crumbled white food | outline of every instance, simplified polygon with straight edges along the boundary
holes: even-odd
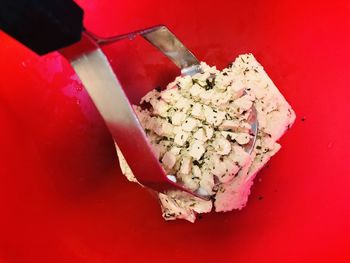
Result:
[[[193,157],[196,160],[200,160],[205,151],[204,143],[203,142],[198,140],[194,140],[193,144],[190,146],[189,155]]]
[[[176,161],[176,157],[175,154],[169,151],[165,153],[162,159],[162,163],[166,168],[170,169],[174,166]]]
[[[209,127],[210,126],[206,126],[204,127],[206,136],[207,139],[211,139],[213,136],[214,132],[213,128]]]
[[[181,162],[181,167],[179,171],[181,174],[186,175],[190,174],[192,162],[191,163],[191,158],[186,156],[186,157],[183,158]]]
[[[187,116],[186,115],[184,112],[175,112],[171,118],[171,121],[173,125],[181,125],[185,120]]]
[[[199,121],[197,119],[190,117],[188,117],[184,122],[181,127],[182,127],[183,130],[189,132],[193,131],[199,124]]]
[[[220,129],[225,130],[229,130],[233,131],[237,130],[240,126],[240,122],[237,120],[224,120],[222,124],[219,127]]]
[[[193,98],[199,98],[199,95],[205,92],[205,89],[203,88],[199,85],[198,84],[194,84],[190,89],[191,90],[189,90],[192,97]]]
[[[193,76],[179,76],[162,91],[153,90],[142,98],[141,103],[150,103],[150,109],[144,109],[139,106],[134,107],[136,113],[147,134],[156,156],[168,174],[181,181],[190,189],[206,195],[212,195],[214,199],[207,201],[200,199],[179,191],[174,191],[166,193],[158,193],[165,220],[184,219],[194,223],[197,213],[206,213],[211,211],[214,206],[216,212],[240,209],[245,206],[255,175],[278,150],[282,147],[276,142],[292,124],[295,118],[294,112],[260,65],[250,53],[238,57],[231,66],[220,71],[201,62],[202,73],[198,73]],[[245,146],[249,144],[254,137],[251,133],[251,126],[248,120],[254,105],[257,113],[258,133],[254,148],[251,152],[247,152]],[[137,182],[118,147],[117,148],[118,156],[122,171],[130,181]]]
[[[193,139],[194,138],[197,140],[204,142],[208,139],[206,136],[205,132],[203,128],[199,128],[193,135]]]
[[[205,118],[203,110],[202,104],[198,103],[194,103],[192,108],[191,115],[196,118],[200,120],[205,120]]]
[[[231,145],[230,141],[226,139],[222,136],[219,135],[213,142],[213,144],[212,144],[215,150],[215,152],[219,154],[220,155],[226,155],[230,153],[231,149]]]
[[[239,143],[237,144],[244,145],[250,142],[251,138],[251,135],[248,133],[238,133],[236,137],[235,136],[235,140]]]
[[[174,141],[177,145],[182,146],[184,145],[187,140],[189,136],[189,133],[181,130],[182,131],[178,131],[175,136]]]

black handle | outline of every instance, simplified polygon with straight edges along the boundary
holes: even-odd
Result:
[[[80,40],[83,27],[83,10],[75,3],[71,0],[0,0],[0,28],[8,34],[35,52],[40,55],[68,46]]]

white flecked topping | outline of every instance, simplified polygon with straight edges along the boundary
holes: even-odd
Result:
[[[141,103],[145,102],[151,105],[151,109],[143,109],[136,105],[134,109],[150,141],[155,155],[169,174],[183,183],[190,189],[202,194],[209,194],[214,196],[213,200],[206,201],[178,191],[173,191],[166,194],[159,193],[164,219],[169,220],[180,218],[194,222],[197,213],[211,212],[214,203],[215,211],[228,211],[234,209],[241,209],[246,203],[252,181],[258,170],[280,149],[280,145],[276,142],[295,120],[294,112],[260,65],[250,53],[238,57],[231,66],[221,71],[202,62],[201,67],[202,73],[198,73],[193,76],[179,76],[162,91],[153,90],[142,98]],[[256,110],[258,122],[258,138],[252,153],[247,153],[244,147],[254,138],[250,134],[251,126],[247,120],[254,105]],[[117,148],[122,172],[132,181],[137,181],[127,164],[123,156]]]

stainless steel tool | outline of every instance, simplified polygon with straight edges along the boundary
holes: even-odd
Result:
[[[72,0],[49,1],[43,0],[5,0],[0,2],[0,28],[14,38],[39,55],[44,55],[50,52],[59,50],[60,53],[68,59],[80,78],[106,123],[114,139],[118,144],[133,172],[141,184],[160,192],[164,192],[171,189],[181,190],[190,192],[178,182],[174,182],[167,177],[159,163],[153,155],[152,150],[144,132],[118,80],[100,47],[104,45],[127,37],[132,39],[135,35],[141,35],[153,43],[183,69],[196,72],[198,63],[196,59],[166,28],[162,26],[136,32],[129,34],[108,39],[99,38],[91,34],[84,29],[83,22],[84,11]]]
[[[107,125],[114,139],[117,143],[135,176],[140,183],[147,187],[159,192],[165,192],[171,190],[181,190],[189,193],[204,199],[208,199],[211,197],[200,191],[193,192],[187,188],[181,181],[176,181],[175,177],[166,175],[164,170],[154,155],[150,144],[147,139],[144,131],[140,124],[122,87],[100,47],[111,43],[125,39],[134,39],[137,35],[141,36],[162,52],[166,56],[180,68],[183,75],[192,75],[200,72],[199,61],[179,40],[166,26],[158,26],[134,32],[127,34],[109,38],[101,38],[91,33],[85,32],[83,35],[83,40],[69,48],[60,51],[66,58],[70,60],[72,66],[84,85]],[[253,148],[257,131],[257,123],[254,112],[251,119],[252,131],[254,138],[246,150],[250,152]]]
[[[113,138],[117,143],[138,181],[145,186],[159,192],[166,192],[170,190],[181,190],[207,200],[210,197],[200,192],[193,192],[186,188],[181,181],[176,181],[176,177],[166,175],[159,162],[155,157],[144,132],[116,75],[113,71],[101,47],[108,44],[125,39],[134,39],[138,34],[157,48],[180,68],[183,75],[190,75],[200,72],[199,61],[165,26],[158,26],[110,38],[101,38],[83,29],[83,10],[72,0],[49,1],[43,0],[5,0],[0,2],[0,28],[38,54],[42,55],[57,50],[68,59],[87,90],[109,129]],[[256,119],[252,119],[253,134],[256,135],[257,128]],[[250,145],[246,150],[250,152],[254,144],[255,136]]]

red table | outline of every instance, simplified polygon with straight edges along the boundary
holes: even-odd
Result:
[[[146,191],[129,182],[121,175],[112,141],[98,113],[67,62],[55,53],[42,57],[37,56],[1,32],[0,41],[0,262],[66,262],[166,262],[187,261],[222,262],[350,262],[350,152],[350,73],[350,1],[169,1],[122,1],[82,0],[78,2],[85,10],[85,24],[91,31],[105,36],[123,33],[161,23],[168,25],[201,60],[223,67],[241,53],[250,51],[260,61],[297,113],[296,123],[281,141],[283,148],[260,173],[253,188],[248,205],[244,210],[222,214],[208,214],[194,224],[183,221],[163,222],[157,201]],[[106,52],[112,57],[112,64],[122,81],[129,89],[129,94],[135,102],[145,90],[167,82],[176,74],[176,69],[149,46],[139,41],[121,43],[109,48]]]

